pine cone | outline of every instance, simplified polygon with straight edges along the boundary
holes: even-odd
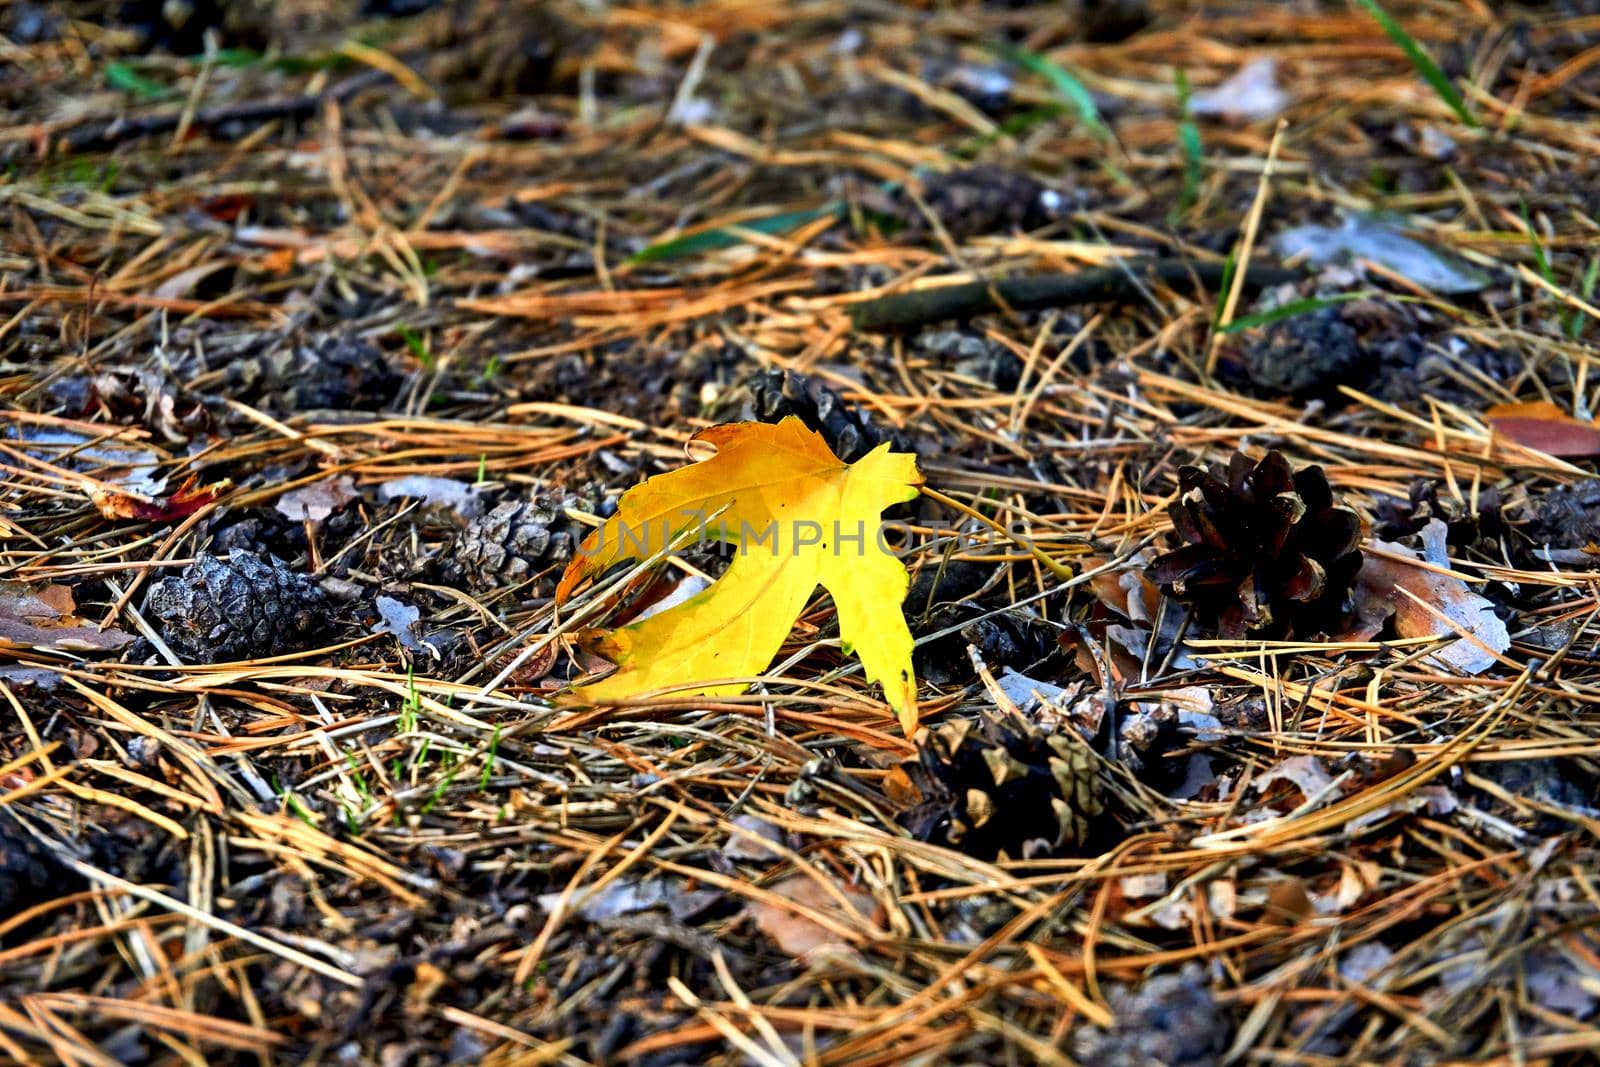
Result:
[[[1109,1031],[1083,1026],[1074,1037],[1076,1059],[1102,1067],[1209,1067],[1219,1063],[1233,1031],[1230,1019],[1217,1003],[1199,967],[1192,964],[1179,973],[1152,977],[1136,990],[1114,985],[1108,991],[1108,1002],[1116,1022]]]
[[[424,71],[430,83],[445,86],[472,86],[494,96],[533,95],[551,92],[555,87],[568,85],[577,65],[563,62],[563,56],[588,55],[589,34],[562,14],[562,6],[544,3],[492,3],[479,0],[459,0],[448,7],[445,17],[432,23],[433,40]]]
[[[997,671],[1008,667],[1025,673],[1060,650],[1057,631],[1026,608],[993,613],[967,598],[940,605],[912,622],[917,636],[926,639],[917,645],[913,654],[917,676],[936,686],[961,686],[975,680],[975,671],[967,647],[976,647],[984,662]],[[956,632],[926,640],[932,634],[959,626]],[[916,604],[908,598],[908,606]]]
[[[316,585],[275,558],[236,548],[230,550],[226,559],[203,555],[178,575],[165,578],[151,589],[144,609],[158,621],[163,639],[184,658],[201,663],[246,659],[290,653],[310,646],[326,630],[327,612],[325,596]]]
[[[1060,196],[1024,173],[994,166],[980,166],[931,176],[923,182],[922,201],[954,240],[990,234],[1003,234],[1036,229],[1054,220]],[[898,204],[897,213],[904,220],[909,237],[920,238],[932,232],[931,223],[912,199],[904,195]]]
[[[8,814],[0,811],[0,915],[10,917],[30,904],[48,898],[61,875],[49,853],[42,847]]]
[[[1008,347],[971,327],[918,333],[910,342],[914,349],[947,363],[951,371],[957,375],[983,382],[991,388],[1004,392],[1013,392],[1019,384],[1024,368],[1023,361]]]
[[[298,343],[290,343],[263,355],[237,361],[228,367],[228,385],[235,394],[255,398],[264,406],[283,414],[310,409],[343,409],[372,410],[381,408],[393,401],[402,379],[386,363],[382,352],[369,342],[352,335],[329,333]]]
[[[775,423],[790,415],[798,416],[806,426],[820,434],[834,454],[846,462],[855,462],[887,440],[897,451],[907,448],[894,432],[881,429],[830,388],[818,381],[790,371],[766,370],[756,374],[747,387],[748,397],[742,415],[760,422]]]
[[[1528,501],[1525,513],[1529,519],[1522,530],[1538,545],[1570,549],[1583,549],[1600,543],[1600,479],[1587,479],[1573,484],[1560,486]]]
[[[1274,450],[1256,464],[1242,453],[1235,453],[1227,468],[1184,467],[1179,474],[1180,496],[1168,509],[1183,546],[1154,560],[1145,573],[1167,595],[1192,606],[1197,622],[1223,637],[1311,635],[1335,625],[1361,560],[1358,544],[1362,525],[1355,512],[1335,504],[1324,472],[1316,465],[1294,472],[1286,458]]]
[[[515,585],[544,570],[566,564],[587,532],[585,527],[567,516],[567,507],[593,511],[575,496],[566,498],[503,502],[468,524],[456,538],[441,570],[449,583],[483,591]]]
[[[1478,494],[1476,511],[1467,502],[1449,494],[1440,495],[1440,483],[1424,479],[1415,479],[1409,488],[1407,502],[1401,503],[1385,496],[1378,503],[1378,536],[1385,540],[1393,540],[1416,533],[1434,519],[1444,522],[1448,530],[1447,541],[1450,545],[1463,547],[1472,545],[1484,539],[1496,539],[1505,532],[1502,510],[1504,502],[1498,488],[1488,488]]]
[[[1361,299],[1276,321],[1247,344],[1242,354],[1243,374],[1263,395],[1304,400],[1316,398],[1344,404],[1338,386],[1351,384],[1385,401],[1410,408],[1424,403],[1418,398],[1430,397],[1473,409],[1483,407],[1487,391],[1474,383],[1483,379],[1493,382],[1507,382],[1523,371],[1523,359],[1515,354],[1469,345],[1454,337],[1441,344],[1429,344],[1430,323],[1403,306]]]
[[[918,734],[916,757],[904,762],[891,779],[891,789],[912,803],[899,820],[918,839],[949,847],[986,860],[1002,854],[1027,858],[1061,849],[1081,849],[1104,811],[1094,757],[1086,742],[1073,734],[1045,733],[1015,714],[988,717],[975,732],[971,721],[957,721]]]
[[[1356,384],[1376,360],[1364,348],[1356,330],[1343,319],[1340,307],[1331,307],[1273,322],[1260,336],[1247,343],[1244,354],[1245,370],[1250,380],[1267,394],[1305,399],[1315,397],[1332,398],[1337,396],[1340,384]]]

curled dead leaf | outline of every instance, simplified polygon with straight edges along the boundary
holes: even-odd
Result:
[[[233,485],[230,479],[225,479],[199,487],[196,476],[190,476],[176,491],[163,500],[154,500],[125,492],[96,489],[91,492],[91,499],[105,518],[115,520],[131,520],[153,522],[172,522],[188,517],[216,499]]]
[[[1325,803],[1331,799],[1330,788],[1334,782],[1318,757],[1303,755],[1288,758],[1270,768],[1254,781],[1253,786],[1264,797],[1275,783],[1284,782],[1298,791],[1300,798],[1289,805],[1295,807],[1315,801]]]
[[[1246,121],[1259,121],[1276,117],[1290,102],[1289,94],[1276,85],[1276,61],[1270,57],[1251,61],[1224,82],[1212,88],[1194,91],[1189,101],[1189,108],[1193,114],[1225,116]]]
[[[1264,918],[1266,922],[1287,925],[1296,925],[1314,914],[1315,906],[1302,879],[1289,874],[1273,881],[1268,890]]]
[[[883,788],[886,796],[894,806],[901,809],[913,807],[922,801],[923,797],[921,790],[913,783],[909,775],[901,767],[895,767],[889,771],[883,782]]]
[[[781,854],[771,846],[783,844],[783,831],[776,825],[751,814],[740,814],[731,819],[733,831],[722,849],[722,855],[730,859],[754,862],[767,862],[779,859]]]

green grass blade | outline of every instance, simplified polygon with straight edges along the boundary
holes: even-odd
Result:
[[[1600,254],[1596,254],[1589,262],[1582,280],[1579,294],[1584,301],[1592,305],[1597,284],[1600,280]],[[1571,308],[1572,314],[1567,323],[1568,336],[1575,340],[1582,334],[1587,314],[1578,308]]]
[[[1525,224],[1540,275],[1553,286],[1557,285],[1555,275],[1549,261],[1537,229],[1531,217],[1525,198],[1520,204],[1521,216]]]
[[[424,369],[431,372],[434,368],[435,362],[433,355],[419,334],[408,326],[401,326],[398,331],[405,344]]]
[[[1042,55],[1009,45],[1000,45],[995,49],[1004,60],[1046,80],[1054,91],[1075,110],[1081,123],[1102,139],[1110,138],[1110,132],[1100,115],[1091,93],[1081,81],[1067,70]]]
[[[1526,202],[1524,198],[1520,204],[1520,213],[1526,229],[1540,276],[1554,289],[1559,290],[1560,286]],[[1566,332],[1570,338],[1575,339],[1582,333],[1584,314],[1580,308],[1568,307],[1560,311]],[[1594,285],[1594,275],[1596,264],[1600,262],[1599,256],[1589,264],[1589,274],[1585,282],[1586,292],[1580,295],[1586,300]]]
[[[1463,99],[1451,81],[1417,42],[1403,27],[1374,0],[1358,0],[1406,55],[1419,74],[1466,126],[1477,128],[1481,125],[1468,109]]]
[[[211,60],[216,66],[232,68],[246,68],[261,62],[264,58],[262,53],[253,49],[243,48],[221,48],[211,55]],[[190,58],[196,65],[203,63],[206,59],[206,55],[198,55]]]
[[[989,146],[1004,137],[1021,135],[1038,124],[1060,116],[1066,108],[1060,104],[1046,104],[1006,118],[1000,122],[996,130],[975,135],[954,149],[954,154],[963,159],[974,158]]]
[[[1185,72],[1176,68],[1174,75],[1180,115],[1177,131],[1178,144],[1184,160],[1183,184],[1179,202],[1169,218],[1174,220],[1185,212],[1197,201],[1202,173],[1203,151],[1199,130],[1189,111],[1190,85]]]
[[[1229,293],[1232,286],[1233,277],[1238,265],[1237,256],[1237,248],[1231,249],[1225,261],[1221,282],[1219,286],[1213,314],[1212,325],[1213,329],[1218,329],[1221,324]]]
[[[479,782],[479,791],[481,792],[487,789],[497,757],[498,748],[501,741],[501,725],[497,723],[493,731]]]
[[[741,235],[741,231],[765,234],[775,234],[787,232],[823,217],[840,214],[842,207],[838,204],[830,204],[820,208],[783,213],[743,223],[736,227],[727,227],[697,232],[648,246],[624,261],[629,264],[644,264],[660,262],[738,246],[747,242]]]
[[[1300,315],[1313,312],[1342,303],[1374,295],[1371,291],[1356,291],[1325,297],[1299,299],[1259,313],[1240,317],[1221,327],[1219,332],[1229,334],[1269,324]]]
[[[110,87],[119,91],[127,92],[146,100],[160,100],[172,94],[169,88],[142,75],[126,62],[112,62],[105,68],[105,80]]]

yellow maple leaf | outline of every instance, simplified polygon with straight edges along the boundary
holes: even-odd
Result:
[[[698,595],[645,619],[600,635],[589,635],[588,646],[619,665],[615,674],[573,691],[573,698],[604,704],[662,688],[701,696],[739,692],[768,667],[819,583],[834,597],[843,648],[859,656],[869,681],[878,681],[908,736],[917,720],[911,637],[901,607],[909,583],[904,565],[881,543],[882,510],[915,497],[922,482],[913,454],[891,452],[887,443],[851,465],[835,457],[821,437],[792,415],[778,424],[740,423],[712,427],[694,436],[717,447],[714,457],[645,481],[622,496],[617,513],[586,539],[557,587],[557,602],[565,602],[579,585],[621,560],[649,558],[686,534],[733,543],[737,554],[722,577]]]

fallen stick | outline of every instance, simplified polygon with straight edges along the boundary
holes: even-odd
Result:
[[[357,93],[382,84],[393,76],[387,71],[369,70],[351,76],[319,93],[231,104],[197,111],[192,117],[190,129],[210,129],[229,123],[253,125],[280,118],[300,118],[312,115],[327,101],[341,102]],[[177,129],[182,119],[182,111],[167,112],[131,117],[121,116],[107,120],[85,122],[64,132],[60,144],[67,152],[73,153],[110,147],[123,141],[172,132]]]
[[[1225,263],[1175,259],[1136,260],[1114,267],[1084,270],[1080,272],[1027,275],[932,288],[896,294],[850,305],[848,310],[856,329],[876,331],[904,330],[948,319],[967,319],[1007,307],[1020,311],[1089,303],[1129,301],[1138,297],[1148,283],[1155,282],[1174,288],[1219,288],[1224,282]],[[1259,287],[1290,282],[1303,277],[1299,271],[1271,264],[1249,264],[1243,284]]]

